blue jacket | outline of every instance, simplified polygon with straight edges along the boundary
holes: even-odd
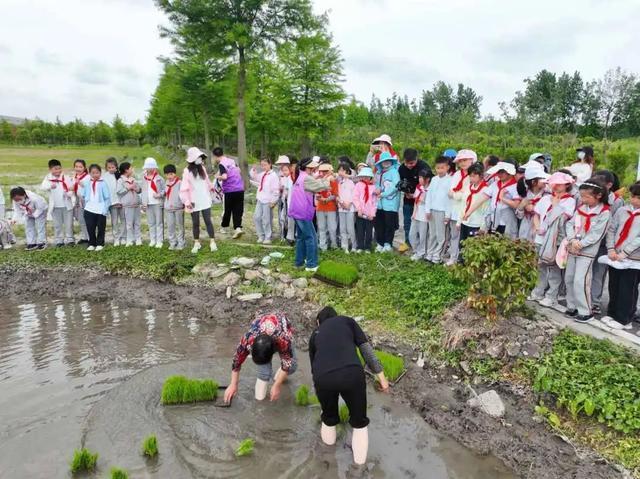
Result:
[[[400,205],[401,195],[397,187],[400,180],[398,159],[392,158],[388,155],[383,154],[375,166],[376,172],[375,185],[381,192],[378,199],[377,208],[385,211],[394,212],[398,212]],[[388,170],[382,171],[382,162],[389,161],[393,164]]]
[[[99,180],[96,185],[96,192],[103,206],[103,210],[102,214],[106,216],[108,215],[110,204],[111,206],[111,199],[109,187],[107,183],[103,180]],[[84,182],[84,187],[82,191],[82,195],[84,200],[84,204],[86,205],[90,202],[91,198],[93,180]]]

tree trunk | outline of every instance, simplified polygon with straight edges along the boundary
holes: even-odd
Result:
[[[210,138],[208,124],[207,112],[203,108],[202,115],[202,121],[204,133],[205,147],[205,152],[207,155],[205,161],[205,167],[209,175],[211,175],[213,171],[213,168],[211,156],[211,151]]]
[[[302,158],[310,157],[311,155],[311,142],[308,132],[304,132],[302,137],[301,146],[301,154]]]
[[[238,50],[239,57],[238,72],[237,99],[237,136],[237,148],[238,160],[243,176],[245,182],[245,186],[248,186],[248,167],[247,154],[246,131],[246,106],[245,102],[246,82],[246,61],[244,48],[240,47]]]
[[[260,155],[260,159],[268,157],[267,156],[267,134],[266,129],[263,129],[261,137]]]

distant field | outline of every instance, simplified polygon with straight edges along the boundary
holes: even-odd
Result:
[[[0,183],[7,205],[9,190],[15,186],[32,187],[39,185],[48,171],[47,162],[53,158],[60,160],[65,171],[70,173],[73,168],[73,161],[78,158],[84,159],[88,163],[97,163],[103,166],[106,159],[112,155],[121,161],[125,158],[134,164],[140,172],[144,158],[151,156],[157,159],[162,166],[167,160],[161,150],[153,147],[132,147],[115,145],[76,147],[71,146],[65,147],[20,147],[0,145]]]

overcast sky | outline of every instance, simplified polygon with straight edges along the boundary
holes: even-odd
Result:
[[[522,80],[544,68],[556,71],[581,71],[585,80],[599,77],[609,68],[619,66],[640,74],[640,0],[539,0],[535,2],[498,0],[314,0],[317,12],[330,10],[330,29],[345,58],[346,90],[368,104],[373,93],[383,98],[396,92],[414,97],[438,80],[454,83],[463,82],[484,97],[482,113],[498,113],[498,101],[511,99],[515,91],[522,88]],[[0,114],[53,120],[58,116],[65,121],[78,117],[88,121],[110,120],[118,113],[128,122],[144,119],[161,70],[157,57],[171,54],[171,45],[158,36],[158,25],[166,20],[150,0],[1,0],[0,27]]]

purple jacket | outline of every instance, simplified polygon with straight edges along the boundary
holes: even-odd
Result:
[[[315,213],[314,198],[314,194],[304,190],[304,181],[307,176],[307,172],[301,171],[295,183],[293,184],[289,209],[289,216],[294,219],[308,221],[312,221]]]
[[[223,156],[220,161],[220,165],[224,167],[226,171],[227,177],[226,181],[222,181],[222,187],[223,193],[228,193],[244,191],[244,183],[242,177],[240,168],[237,166],[235,161],[225,156]]]

